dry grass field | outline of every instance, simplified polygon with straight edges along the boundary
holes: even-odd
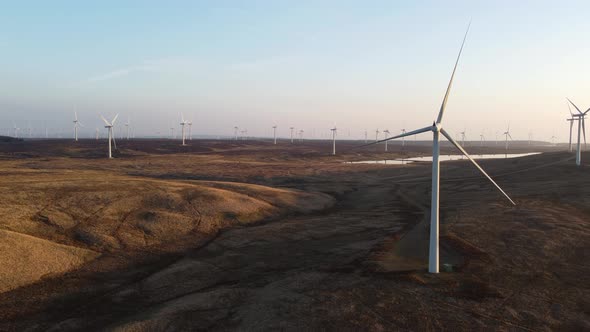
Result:
[[[186,148],[171,140],[122,140],[113,160],[106,160],[105,141],[0,141],[0,330],[97,330],[138,331],[167,330],[437,330],[460,331],[489,330],[555,330],[590,331],[590,162],[578,168],[564,147],[515,145],[510,152],[538,151],[544,154],[515,159],[481,160],[481,164],[513,198],[518,205],[513,207],[466,161],[444,162],[441,173],[441,264],[448,264],[452,271],[433,275],[426,273],[430,192],[430,164],[422,163],[405,165],[351,164],[347,162],[429,154],[430,146],[416,142],[392,144],[386,154],[382,146],[354,149],[355,142],[338,142],[339,155],[331,157],[331,142],[307,141],[291,144],[287,142],[193,140]],[[473,144],[466,149],[473,154],[503,152],[502,146],[477,147]],[[442,153],[451,153],[452,149],[445,145]]]

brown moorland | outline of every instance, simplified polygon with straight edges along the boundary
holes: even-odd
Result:
[[[433,275],[426,273],[426,261],[430,195],[430,167],[427,162],[404,165],[352,164],[348,161],[377,160],[428,154],[431,147],[422,142],[391,143],[389,153],[382,152],[383,145],[354,150],[360,142],[338,141],[339,156],[330,156],[331,141],[280,142],[276,146],[267,141],[192,140],[187,148],[171,140],[142,140],[122,141],[113,161],[104,158],[105,141],[0,141],[0,290],[0,330],[305,330],[447,330],[451,331],[496,330],[590,330],[589,200],[590,166],[577,167],[563,146],[543,146],[514,143],[510,152],[545,152],[524,158],[484,160],[479,162],[518,203],[511,207],[467,161],[443,162],[441,177],[441,262],[453,271]],[[471,154],[503,152],[501,144],[479,147],[474,143],[466,148]],[[443,154],[454,150],[444,144]]]

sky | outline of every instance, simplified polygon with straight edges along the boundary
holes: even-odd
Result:
[[[289,126],[305,130],[305,137],[328,137],[330,127],[337,126],[340,138],[364,136],[365,129],[374,137],[376,129],[396,132],[428,126],[436,118],[466,27],[472,22],[442,125],[454,135],[465,129],[468,139],[478,140],[481,133],[490,141],[510,124],[513,139],[527,139],[531,132],[534,139],[567,141],[569,129],[566,96],[585,110],[590,107],[590,26],[588,1],[295,1],[52,1],[3,1],[0,17],[0,135],[15,126],[44,135],[47,126],[51,135],[71,135],[75,110],[84,126],[82,136],[93,136],[96,127],[105,132],[100,116],[111,117],[119,113],[119,124],[129,121],[137,136],[168,135],[171,126],[178,128],[181,114],[192,121],[194,135],[232,135],[234,125],[254,136],[271,135],[275,123],[280,137],[289,136]]]

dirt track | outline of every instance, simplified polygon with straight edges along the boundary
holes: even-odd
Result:
[[[414,227],[428,218],[430,170],[428,164],[397,167],[373,165],[344,165],[317,152],[318,145],[292,152],[300,161],[287,154],[277,159],[265,144],[261,153],[247,156],[220,151],[203,156],[131,157],[132,153],[115,163],[81,161],[73,166],[67,159],[42,160],[38,155],[19,161],[28,168],[53,170],[94,167],[95,171],[124,173],[140,178],[192,179],[228,179],[330,194],[337,198],[337,205],[323,212],[289,216],[252,226],[228,228],[201,246],[164,255],[146,254],[136,261],[120,260],[106,255],[76,272],[53,278],[0,295],[1,329],[18,330],[25,328],[69,330],[115,328],[130,330],[236,329],[249,330],[285,329],[374,330],[429,330],[522,329],[588,329],[590,268],[586,259],[590,237],[588,217],[589,168],[573,166],[568,153],[554,153],[517,160],[488,160],[481,163],[520,204],[512,209],[465,161],[444,164],[442,172],[442,262],[453,262],[459,271],[434,276],[425,273],[425,230]],[[410,258],[412,264],[399,268],[400,259]],[[345,160],[374,156],[341,156]]]

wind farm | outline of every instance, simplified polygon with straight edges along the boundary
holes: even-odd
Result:
[[[257,9],[266,15],[257,16],[253,6],[220,8],[194,3],[182,9],[146,4],[147,8],[119,9],[121,17],[133,17],[137,30],[115,24],[119,42],[105,41],[101,47],[114,47],[120,52],[102,53],[90,41],[113,33],[78,5],[70,9],[88,21],[83,38],[69,31],[59,49],[41,42],[38,51],[51,66],[33,66],[29,57],[5,53],[20,75],[0,93],[0,137],[0,330],[235,331],[478,331],[482,330],[583,331],[590,329],[587,253],[590,249],[590,152],[586,148],[585,118],[590,112],[582,72],[589,52],[565,53],[566,47],[544,48],[586,37],[568,23],[555,23],[569,38],[547,40],[544,25],[535,34],[523,27],[539,16],[515,5],[505,16],[493,14],[500,4],[475,6],[473,20],[463,9],[449,17],[445,6],[431,3],[436,13],[417,3],[405,8],[412,23],[383,3],[378,10],[349,4],[326,8],[303,3],[299,9],[270,3]],[[122,62],[122,67],[83,79],[76,78]],[[24,71],[30,67],[43,71],[43,75]],[[96,4],[98,9],[114,9],[107,4]],[[583,7],[571,14],[580,19]],[[55,79],[46,73],[60,69]],[[548,70],[538,71],[537,60]],[[55,24],[45,28],[57,34]],[[501,19],[511,30],[496,24]]]

